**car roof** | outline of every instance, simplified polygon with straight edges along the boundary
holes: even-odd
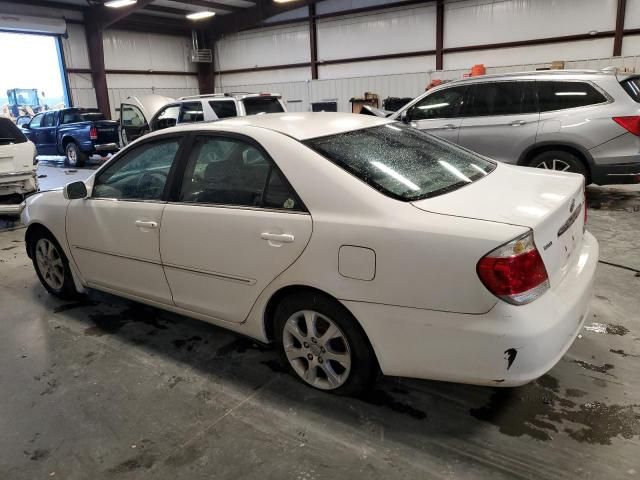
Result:
[[[232,131],[236,127],[254,127],[267,129],[278,132],[296,139],[301,140],[331,135],[393,123],[390,119],[367,115],[346,113],[324,112],[296,112],[294,113],[277,113],[236,117],[217,121],[192,124],[187,124],[169,129],[157,131],[158,133],[181,129],[187,129],[201,131],[213,131],[217,130]]]

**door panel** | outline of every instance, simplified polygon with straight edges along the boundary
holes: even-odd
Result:
[[[524,150],[534,143],[538,127],[539,113],[537,108],[535,82],[531,81],[508,81],[506,82],[491,82],[476,84],[469,87],[467,109],[460,128],[458,143],[462,146],[498,161],[515,164]]]
[[[303,213],[292,213],[228,207],[202,206],[183,204],[168,204],[164,211],[161,232],[162,259],[176,306],[231,322],[243,322],[258,296],[266,286],[297,259],[306,246],[311,236],[312,224],[310,215]]]
[[[141,109],[135,105],[122,103],[120,109],[120,127],[121,145],[124,146],[142,136],[149,131],[148,119],[146,119]]]
[[[56,132],[56,112],[49,112],[45,114],[38,132],[40,142],[41,142],[43,154],[50,155],[57,155]]]
[[[136,222],[155,222],[159,227],[165,203],[120,201],[104,199],[82,199],[71,201],[67,213],[67,235],[73,257],[83,277],[89,282],[98,286],[103,286],[164,303],[171,304],[171,294],[161,265],[159,251],[159,228],[149,228]]]

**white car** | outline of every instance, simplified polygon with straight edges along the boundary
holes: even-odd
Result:
[[[371,384],[380,370],[384,374],[500,386],[521,385],[550,371],[571,345],[587,316],[598,257],[598,243],[585,227],[584,183],[580,175],[500,164],[400,123],[370,116],[332,113],[300,113],[254,116],[173,128],[147,135],[120,152],[87,180],[28,198],[23,214],[28,252],[46,290],[66,299],[91,287],[219,325],[262,341],[273,341],[293,373],[312,386],[342,394],[355,394]]]
[[[16,125],[8,118],[0,117],[0,215],[18,215],[20,211],[20,205],[26,195],[33,193],[38,189],[36,174],[36,150],[34,144],[29,141]]]

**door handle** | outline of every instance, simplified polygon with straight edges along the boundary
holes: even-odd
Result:
[[[260,234],[261,239],[263,239],[272,242],[286,243],[290,243],[294,242],[295,237],[290,234],[280,234],[265,232]]]
[[[456,129],[457,127],[456,125],[452,124],[446,124],[445,126],[444,124],[442,128],[447,130]]]
[[[155,229],[158,227],[158,223],[154,221],[141,221],[139,220],[135,222],[135,226],[142,229]]]
[[[520,126],[525,124],[526,122],[523,120],[519,120],[510,123],[511,126]]]

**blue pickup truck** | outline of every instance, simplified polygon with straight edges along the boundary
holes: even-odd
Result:
[[[116,121],[105,120],[103,115],[96,109],[90,108],[67,108],[40,113],[34,116],[30,122],[21,127],[26,137],[34,143],[39,155],[65,155],[69,165],[81,167],[90,156],[96,154],[104,156],[110,153],[115,153],[119,148],[119,140],[118,125]]]

